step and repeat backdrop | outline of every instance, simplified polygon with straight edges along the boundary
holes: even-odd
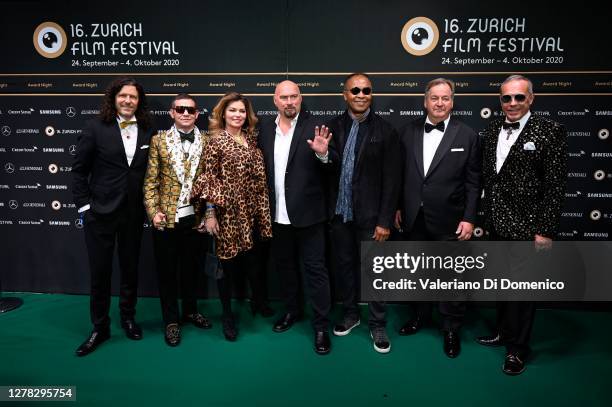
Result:
[[[18,291],[88,293],[89,276],[82,227],[71,194],[71,171],[77,138],[86,120],[96,117],[105,87],[116,75],[128,74],[137,78],[146,89],[158,129],[171,126],[168,109],[172,96],[183,91],[196,96],[201,109],[199,127],[206,128],[207,115],[223,93],[234,90],[250,95],[260,117],[276,115],[271,96],[277,83],[288,78],[300,84],[305,107],[323,122],[343,112],[342,79],[349,73],[360,70],[371,74],[374,90],[374,110],[398,128],[423,114],[423,88],[428,81],[441,75],[457,82],[454,114],[478,131],[502,113],[497,95],[502,80],[513,72],[531,77],[536,95],[532,113],[563,123],[568,130],[569,148],[566,201],[561,220],[561,240],[609,240],[612,229],[612,50],[608,40],[608,13],[595,4],[553,9],[538,5],[514,9],[505,4],[485,4],[470,0],[454,6],[440,0],[419,3],[400,1],[371,2],[358,1],[237,0],[230,3],[208,2],[173,3],[149,1],[85,3],[73,1],[2,1],[0,21],[0,216],[1,278],[4,290]],[[155,295],[157,291],[153,268],[150,234],[145,231],[141,261],[141,295]]]

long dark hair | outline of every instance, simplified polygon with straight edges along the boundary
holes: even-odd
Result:
[[[209,125],[208,130],[211,135],[215,135],[225,129],[225,120],[223,116],[226,108],[231,103],[237,101],[242,101],[245,106],[247,115],[243,129],[249,134],[254,134],[258,120],[254,112],[251,102],[246,97],[239,93],[235,92],[228,92],[221,98],[213,109],[211,114],[209,117]]]
[[[100,113],[101,120],[107,123],[112,123],[117,118],[117,111],[115,105],[115,100],[116,96],[124,86],[134,86],[137,90],[139,99],[137,108],[135,115],[139,126],[148,129],[151,125],[151,118],[148,110],[148,106],[145,93],[143,87],[134,78],[128,77],[119,77],[112,81],[107,88],[104,96],[103,97]]]

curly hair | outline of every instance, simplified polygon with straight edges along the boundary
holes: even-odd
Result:
[[[243,128],[248,134],[254,134],[258,120],[253,109],[251,102],[246,97],[239,93],[235,92],[228,92],[218,102],[213,109],[209,117],[209,125],[208,130],[211,135],[215,135],[225,129],[225,125],[224,112],[229,104],[236,101],[242,101],[244,104],[247,112],[247,116]]]
[[[146,129],[148,129],[151,125],[151,118],[148,110],[148,106],[145,93],[143,87],[134,78],[128,77],[119,77],[112,81],[107,88],[103,97],[102,104],[100,110],[100,118],[103,122],[112,123],[117,118],[117,110],[115,106],[116,100],[115,102],[116,96],[124,86],[134,86],[137,90],[139,99],[135,116],[138,122],[138,125]]]

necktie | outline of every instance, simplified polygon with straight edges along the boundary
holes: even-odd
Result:
[[[188,133],[184,133],[180,131],[178,131],[180,136],[181,142],[185,141],[186,140],[190,141],[192,144],[194,141],[194,130],[192,130],[192,131]]]
[[[503,129],[507,130],[510,129],[514,130],[519,129],[520,125],[520,123],[518,122],[514,122],[512,123],[508,122],[504,122],[502,125]]]
[[[429,123],[425,123],[425,132],[428,133],[435,129],[440,130],[438,131],[444,132],[445,126],[445,125],[444,121],[440,121],[435,125]]]
[[[510,134],[511,136],[514,130],[518,130],[520,126],[520,123],[518,122],[512,122],[514,123],[507,122],[503,122],[502,127],[505,131],[506,129],[507,135],[506,140],[509,140]]]
[[[127,127],[131,125],[135,125],[137,122],[134,120],[130,120],[132,121],[123,121],[119,123],[121,129],[125,129]]]

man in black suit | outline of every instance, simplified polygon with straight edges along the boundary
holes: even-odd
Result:
[[[401,133],[402,171],[403,179],[400,208],[396,217],[396,227],[401,228],[404,240],[421,241],[446,241],[467,240],[471,238],[476,218],[480,184],[481,154],[478,135],[468,126],[451,116],[455,86],[450,79],[438,78],[429,82],[425,87],[424,106],[428,116],[411,122]],[[447,356],[454,358],[460,353],[460,341],[458,333],[462,323],[466,307],[466,302],[439,302],[439,309],[442,319],[442,330],[444,337],[444,350]],[[400,336],[414,334],[431,318],[432,302],[421,302],[416,307],[416,316],[399,329]]]
[[[399,138],[392,126],[370,109],[372,101],[372,85],[367,73],[353,73],[344,80],[343,97],[347,104],[347,110],[330,121],[329,128],[333,135],[333,142],[340,156],[329,184],[329,214],[331,221],[332,250],[338,284],[343,293],[343,319],[333,328],[334,335],[345,336],[360,323],[358,303],[360,288],[360,245],[362,241],[385,241],[389,237],[397,204],[400,182],[399,175]],[[386,331],[385,304],[381,302],[370,302],[368,323],[375,351],[385,353],[390,352],[390,342]]]
[[[116,241],[121,272],[120,295],[120,307],[121,325],[129,339],[138,340],[142,338],[142,330],[134,320],[137,295],[138,261],[145,213],[143,203],[143,181],[147,164],[149,142],[151,137],[150,123],[144,90],[135,79],[121,77],[111,83],[105,93],[99,118],[88,122],[78,139],[75,160],[72,168],[74,201],[84,221],[84,231],[90,266],[91,280],[90,314],[94,328],[89,337],[76,351],[77,356],[84,356],[95,350],[98,345],[110,337],[110,323],[109,312],[111,297],[111,279],[113,255]]]
[[[262,123],[259,136],[259,145],[264,155],[270,195],[271,214],[273,221],[273,235],[271,246],[273,262],[280,275],[285,301],[286,313],[274,324],[274,332],[283,332],[290,328],[302,315],[299,299],[299,266],[297,259],[301,260],[306,288],[313,310],[313,327],[315,331],[314,347],[317,354],[328,354],[331,347],[329,336],[330,287],[328,274],[325,264],[325,222],[327,218],[325,194],[325,173],[337,160],[337,153],[328,145],[331,135],[326,127],[319,128],[309,113],[301,110],[302,97],[296,83],[287,80],[278,84],[275,90],[274,103],[279,112],[276,119]]]
[[[523,75],[511,75],[503,82],[500,89],[500,101],[505,117],[493,120],[483,132],[483,174],[485,226],[492,240],[509,241],[533,241],[536,250],[549,249],[556,234],[564,197],[567,171],[567,139],[564,127],[554,121],[533,115],[530,111],[534,98],[532,82]],[[488,346],[506,346],[506,355],[503,367],[504,374],[517,375],[523,372],[530,349],[528,344],[535,313],[534,302],[498,302],[497,307],[497,331],[492,335],[477,338],[477,343]],[[514,259],[513,264],[522,264],[522,259]]]

